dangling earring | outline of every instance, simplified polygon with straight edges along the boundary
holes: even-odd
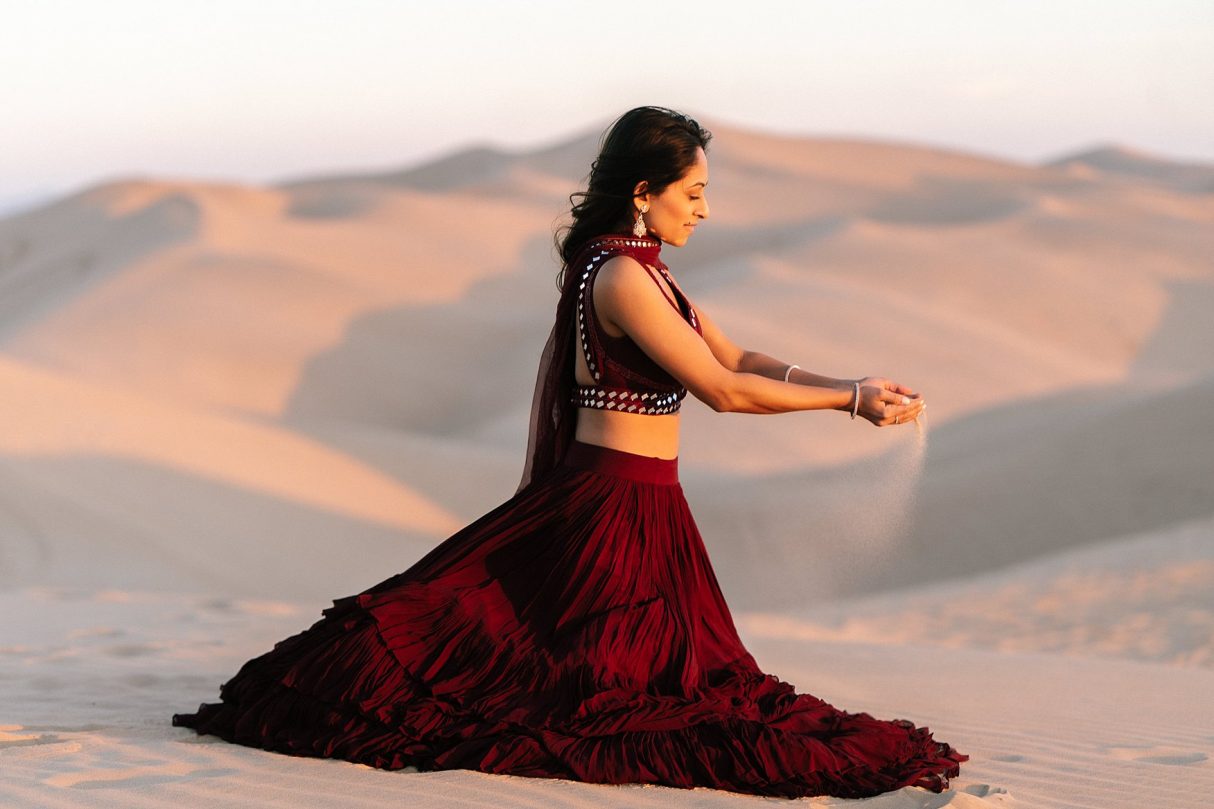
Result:
[[[647,228],[643,218],[643,213],[648,211],[649,207],[647,203],[643,205],[643,206],[634,225],[633,232],[636,237],[644,237],[647,232]]]

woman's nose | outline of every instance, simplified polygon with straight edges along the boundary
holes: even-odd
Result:
[[[697,215],[702,219],[707,219],[709,215],[709,207],[706,199],[701,200],[700,210]]]

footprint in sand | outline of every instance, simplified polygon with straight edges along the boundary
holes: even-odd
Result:
[[[269,600],[243,599],[239,600],[219,597],[194,602],[202,609],[212,612],[235,615],[239,614],[259,616],[265,615],[274,616],[293,616],[299,614],[302,609],[299,605],[287,602]]]
[[[0,760],[41,758],[72,754],[82,750],[80,743],[63,739],[55,734],[33,733],[22,733],[23,725],[0,725]]]
[[[66,635],[70,639],[79,639],[93,637],[117,637],[127,635],[127,630],[121,628],[117,628],[104,626],[94,626],[73,630]]]
[[[124,658],[139,657],[155,654],[161,650],[159,644],[145,643],[127,643],[125,644],[115,644],[103,649],[104,653],[111,656]]]
[[[994,786],[983,783],[974,783],[966,786],[959,791],[961,792],[979,797],[985,797],[996,794],[1009,794],[1006,788]]]
[[[1148,763],[1175,765],[1189,765],[1201,763],[1208,759],[1207,754],[1189,749],[1167,746],[1159,746],[1142,746],[1110,747],[1105,750],[1115,758],[1122,760],[1138,761]]]
[[[221,598],[210,598],[197,602],[201,608],[219,612],[230,612],[234,610],[235,606],[231,599]]]
[[[1025,760],[1025,756],[1017,754],[1005,754],[1003,755],[998,755],[990,756],[991,760],[1003,762],[1021,762]]]
[[[138,788],[153,785],[203,777],[215,777],[231,775],[237,771],[232,768],[196,768],[185,763],[171,762],[162,765],[106,770],[102,769],[72,773],[62,773],[43,780],[44,784],[57,787],[81,789],[114,788]]]

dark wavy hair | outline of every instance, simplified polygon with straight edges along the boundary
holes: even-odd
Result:
[[[706,149],[713,135],[685,114],[664,107],[644,106],[630,109],[613,122],[600,142],[600,151],[590,170],[587,189],[570,195],[572,224],[557,227],[554,242],[563,263],[557,278],[557,287],[563,289],[566,268],[587,240],[605,233],[631,234],[633,190],[640,181],[646,180],[649,193],[659,194],[668,186],[679,179],[695,164],[697,147]]]

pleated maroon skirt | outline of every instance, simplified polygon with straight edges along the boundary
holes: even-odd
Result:
[[[412,566],[361,593],[336,599],[315,624],[247,662],[220,689],[221,703],[203,703],[195,714],[173,714],[172,723],[243,745],[300,756],[337,758],[385,769],[463,769],[616,784],[641,782],[687,788],[708,787],[760,795],[865,797],[911,785],[941,793],[967,757],[909,721],[845,712],[760,670],[740,640],[678,480],[677,459],[660,459],[575,441],[562,465],[442,542]]]

